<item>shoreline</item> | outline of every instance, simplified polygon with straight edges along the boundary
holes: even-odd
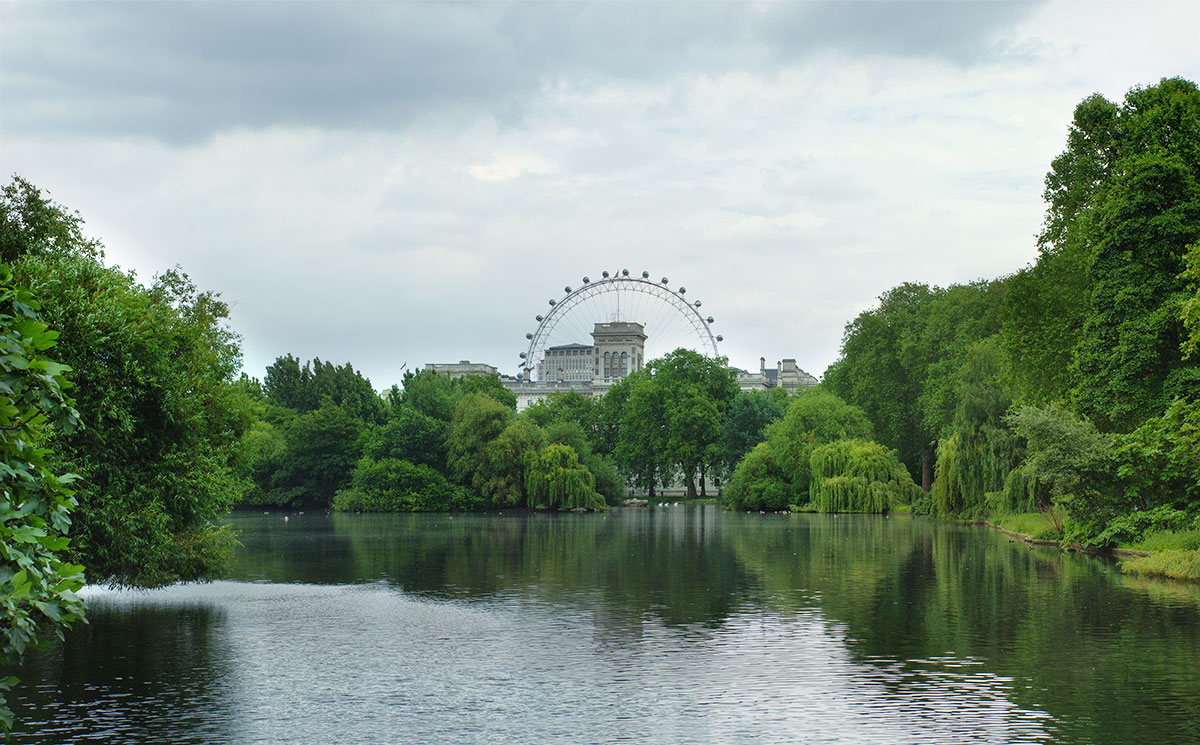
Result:
[[[1119,568],[1122,573],[1196,584],[1200,583],[1200,552],[1181,549],[1154,551],[1116,547],[1108,548],[1087,547],[1077,544],[1062,545],[1059,541],[1039,539],[1010,530],[986,520],[974,520],[971,524],[990,528],[1015,539],[1020,539],[1032,547],[1055,547],[1065,551],[1083,553],[1095,556],[1110,556],[1120,559]]]

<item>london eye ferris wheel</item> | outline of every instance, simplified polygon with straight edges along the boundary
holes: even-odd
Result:
[[[520,354],[523,377],[528,380],[552,379],[554,375],[541,372],[540,365],[548,350],[566,345],[590,345],[596,323],[627,322],[642,324],[645,336],[645,359],[650,360],[662,356],[680,347],[691,349],[711,358],[719,357],[717,345],[724,337],[712,333],[714,318],[703,313],[701,300],[688,300],[686,287],[671,288],[667,276],[655,282],[645,270],[639,276],[631,275],[628,269],[611,273],[605,270],[599,279],[583,278],[580,287],[565,286],[563,297],[549,299],[547,311],[534,317],[538,327],[525,335],[529,348]]]

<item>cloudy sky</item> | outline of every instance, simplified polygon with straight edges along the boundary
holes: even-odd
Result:
[[[244,337],[245,369],[254,376],[282,353],[354,363],[381,389],[399,380],[401,366],[472,359],[515,373],[535,315],[582,277],[625,268],[668,276],[705,304],[732,364],[749,367],[791,356],[817,376],[836,358],[844,323],[904,280],[942,285],[1007,274],[1032,261],[1042,214],[1042,177],[1064,142],[1074,105],[1094,91],[1113,99],[1168,75],[1200,79],[1200,3],[1004,2],[489,2],[485,3],[211,2],[0,2],[0,171],[25,177],[83,216],[113,262],[146,279],[176,264],[232,304],[232,326]]]

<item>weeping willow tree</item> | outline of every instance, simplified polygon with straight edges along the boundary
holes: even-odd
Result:
[[[566,445],[550,444],[533,457],[526,471],[526,488],[529,506],[535,509],[582,509],[603,510],[606,506],[603,497],[594,489],[594,478],[590,471],[580,463],[574,449]]]
[[[920,490],[894,452],[875,442],[847,438],[814,449],[810,457],[811,478],[810,493],[811,506],[821,512],[886,512],[896,505],[907,503],[916,498]]]
[[[1002,353],[998,343],[992,338],[973,345],[959,374],[959,399],[950,428],[950,434],[939,442],[931,499],[939,515],[958,515],[982,513],[993,509],[988,504],[988,494],[996,494],[1008,509],[1022,509],[1034,497],[1031,485],[1016,477],[1010,484],[1011,492],[1005,491],[1006,479],[1021,460],[1022,452],[1018,439],[1003,418],[1012,402],[1001,386]]]

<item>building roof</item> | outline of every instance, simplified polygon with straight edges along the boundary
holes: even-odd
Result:
[[[553,350],[585,349],[589,350],[594,348],[590,345],[575,343],[569,343],[571,344],[560,345],[548,347],[546,351]]]

